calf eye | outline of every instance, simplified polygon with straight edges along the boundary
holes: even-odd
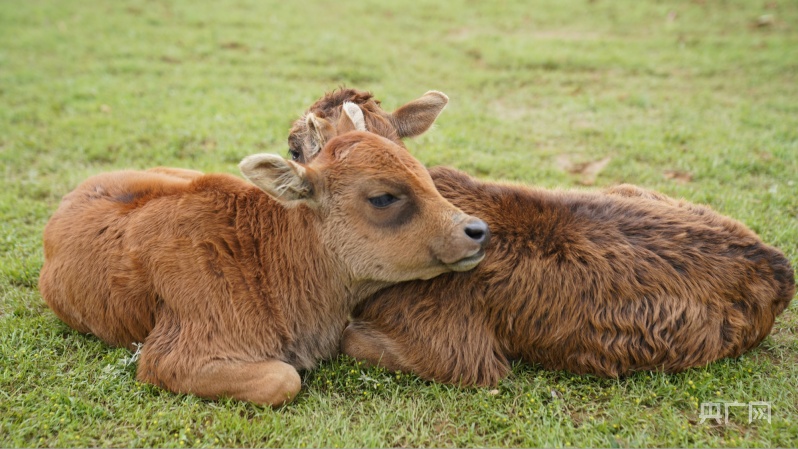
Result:
[[[289,153],[293,161],[300,161],[301,157],[301,153],[298,151],[293,149],[289,149]]]
[[[387,193],[374,197],[368,198],[369,202],[376,208],[385,208],[399,200],[393,195]]]

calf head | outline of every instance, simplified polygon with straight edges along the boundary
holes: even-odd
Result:
[[[379,102],[370,93],[353,89],[341,89],[327,94],[312,105],[303,117],[294,122],[288,137],[289,150],[292,160],[303,163],[310,162],[330,139],[351,130],[352,116],[354,109],[360,109],[361,122],[354,121],[359,129],[375,133],[403,146],[401,139],[408,137],[414,137],[427,131],[448,102],[448,97],[441,92],[431,91],[389,113],[382,109]],[[348,111],[350,118],[344,117]]]
[[[308,164],[302,165],[275,155],[261,154],[246,157],[239,166],[248,179],[288,207],[303,205],[313,210],[320,219],[320,234],[325,246],[343,263],[354,281],[397,282],[414,279],[427,279],[449,271],[463,271],[473,268],[482,260],[489,233],[485,223],[460,211],[439,194],[425,168],[402,147],[391,141],[372,133],[354,130],[331,139]],[[361,128],[356,119],[342,125],[350,129]]]

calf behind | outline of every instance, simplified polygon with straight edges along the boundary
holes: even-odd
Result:
[[[466,212],[481,216],[492,228],[493,236],[485,261],[473,272],[447,275],[425,282],[410,282],[384,290],[358,306],[341,344],[346,354],[394,369],[412,371],[425,378],[452,383],[492,385],[508,373],[510,360],[519,359],[555,369],[613,377],[643,370],[676,372],[727,357],[734,357],[757,345],[771,330],[775,317],[785,309],[795,293],[794,273],[783,253],[763,243],[756,235],[740,223],[704,208],[627,185],[605,192],[551,191],[476,181],[465,174],[448,168],[433,168],[430,173],[440,193]]]
[[[709,209],[625,184],[603,192],[556,192],[477,181],[458,171],[435,167],[430,173],[441,194],[467,212],[488,221],[494,235],[485,262],[468,274],[449,274],[428,282],[406,283],[378,293],[358,306],[342,340],[343,350],[354,357],[440,381],[467,384],[494,384],[507,373],[511,358],[540,363],[545,367],[613,377],[640,370],[678,371],[744,352],[759,343],[771,331],[775,317],[785,309],[795,292],[794,273],[783,253],[765,244],[743,225]],[[366,122],[380,104],[369,95],[353,89],[329,94],[310,108],[308,116],[339,117],[344,100],[370,104],[364,109]],[[291,148],[309,161],[314,155],[307,145]],[[397,139],[398,133],[366,125],[369,130]],[[427,111],[414,119],[431,124],[436,116]],[[288,141],[295,142],[304,122],[298,120]],[[421,98],[446,98],[434,92]]]

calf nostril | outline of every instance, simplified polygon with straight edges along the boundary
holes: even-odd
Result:
[[[482,243],[488,239],[489,235],[489,231],[488,226],[484,221],[480,220],[475,220],[467,225],[465,228],[465,233],[472,239],[478,242],[478,243]]]

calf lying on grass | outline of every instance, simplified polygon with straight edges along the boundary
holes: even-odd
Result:
[[[427,379],[467,385],[493,385],[508,373],[510,360],[519,359],[556,369],[614,377],[642,370],[680,371],[722,358],[736,356],[757,345],[771,330],[775,317],[785,309],[795,292],[794,273],[783,253],[767,245],[742,224],[706,208],[625,184],[604,192],[554,191],[502,184],[480,182],[463,173],[442,167],[429,170],[437,189],[457,207],[488,222],[493,235],[485,261],[470,273],[444,275],[431,281],[406,283],[381,291],[357,307],[343,337],[342,348],[348,355],[396,370],[412,371]],[[341,106],[328,101],[311,106],[312,120],[341,115]],[[364,97],[339,91],[338,98]]]
[[[508,373],[508,360],[520,359],[554,369],[616,377],[640,370],[680,371],[726,357],[735,357],[758,344],[770,332],[776,316],[784,310],[794,294],[794,274],[784,254],[767,245],[743,225],[703,207],[668,199],[626,185],[607,192],[552,191],[481,182],[452,169],[434,168],[430,173],[440,193],[466,212],[481,216],[490,226],[494,236],[483,264],[471,273],[446,275],[426,282],[412,282],[380,292],[357,308],[343,339],[343,350],[352,356],[444,382],[484,385],[494,384]]]
[[[472,269],[482,258],[489,233],[483,221],[463,214],[438,194],[424,168],[402,148],[375,134],[354,131],[330,141],[311,163],[304,167],[275,155],[259,154],[244,159],[239,168],[254,185],[232,176],[162,168],[142,172],[128,171],[103,174],[88,179],[64,199],[44,230],[45,261],[39,283],[42,296],[60,319],[79,331],[92,333],[109,344],[130,347],[136,342],[144,342],[139,361],[137,379],[174,391],[210,398],[225,396],[275,406],[292,399],[300,389],[299,369],[311,369],[318,360],[337,354],[340,335],[352,307],[381,288],[400,281],[431,278],[445,272]]]

